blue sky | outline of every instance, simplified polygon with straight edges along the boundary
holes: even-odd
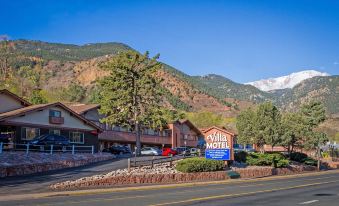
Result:
[[[125,43],[142,52],[148,50],[153,54],[160,53],[162,61],[179,69],[191,75],[202,75],[212,73],[219,74],[238,82],[247,82],[264,78],[284,75],[297,71],[312,69],[339,75],[339,1],[285,0],[247,0],[222,1],[176,0],[111,1],[97,0],[60,0],[30,1],[0,0],[0,34],[7,34],[12,39],[29,39],[64,43],[81,44],[97,42],[120,42]]]

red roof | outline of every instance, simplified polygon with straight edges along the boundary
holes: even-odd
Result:
[[[231,132],[224,129],[220,128],[216,126],[212,126],[212,127],[206,129],[202,129],[202,132],[205,133],[213,129],[217,129],[218,130],[229,134],[233,136],[235,136],[235,134]]]
[[[71,103],[69,104],[65,104],[74,111],[79,114],[82,114],[90,110],[95,109],[97,109],[101,106],[98,104],[89,104],[75,103]]]

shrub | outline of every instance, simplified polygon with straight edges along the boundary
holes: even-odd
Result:
[[[308,165],[313,166],[317,166],[317,160],[313,159],[314,158],[307,157],[304,161],[305,164]]]
[[[325,158],[330,158],[330,152],[328,151],[324,151],[326,152],[322,152],[322,157]]]
[[[234,153],[234,160],[238,162],[246,162],[247,152],[243,151],[239,151],[239,152]]]
[[[204,159],[206,158],[200,158],[196,157],[198,158],[190,158],[182,160],[177,163],[176,168],[178,171],[186,173],[197,172],[203,172],[220,171],[224,169],[224,163],[223,161]]]
[[[285,159],[282,159],[278,161],[276,165],[276,168],[287,167],[289,164],[289,160]]]
[[[292,153],[291,153],[289,157],[290,157],[290,160],[302,163],[306,161],[305,160],[308,158],[307,154],[299,152],[294,152]]]
[[[288,166],[289,162],[282,154],[278,153],[274,153],[270,154],[266,153],[252,153],[247,155],[246,162],[247,163],[250,165],[255,166],[272,166],[276,168],[284,167]]]

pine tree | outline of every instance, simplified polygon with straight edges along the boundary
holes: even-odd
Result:
[[[277,107],[270,102],[266,102],[261,104],[260,104],[256,110],[248,109],[240,113],[240,114],[237,118],[236,124],[238,132],[238,139],[239,143],[246,144],[256,144],[262,151],[264,144],[269,144],[273,147],[281,143],[281,132],[282,134],[281,125],[281,116],[280,112]]]
[[[322,132],[315,131],[315,130],[319,125],[320,124],[326,120],[326,111],[324,106],[321,102],[317,101],[312,101],[308,103],[301,106],[301,112],[304,118],[305,118],[307,130],[304,141],[306,149],[313,149],[317,151],[318,165],[318,171],[320,168],[320,154],[321,146],[328,141],[328,138],[326,134]]]
[[[238,116],[236,120],[236,126],[238,131],[237,142],[241,144],[257,144],[258,142],[256,141],[255,134],[254,122],[255,120],[255,111],[253,111],[250,107],[249,109],[242,111]]]
[[[255,133],[256,138],[258,143],[259,143],[259,146],[263,146],[265,144],[270,144],[272,147],[273,151],[273,147],[280,143],[281,139],[281,129],[280,124],[281,120],[281,116],[280,112],[276,106],[275,106],[270,102],[265,102],[261,104],[260,104],[257,110],[254,123]]]
[[[101,106],[100,112],[106,116],[102,120],[102,122],[110,124],[128,127],[134,131],[136,135],[136,143],[137,149],[136,153],[140,156],[141,148],[140,136],[141,134],[141,126],[152,128],[161,129],[166,125],[170,111],[161,106],[163,95],[160,88],[160,80],[156,76],[156,72],[161,68],[161,64],[157,60],[159,55],[156,56],[150,59],[148,51],[143,55],[133,51],[129,51],[117,54],[108,61],[101,65],[102,69],[108,70],[110,74],[99,81],[101,87],[99,102]]]
[[[283,115],[281,124],[282,130],[282,145],[286,147],[288,150],[289,154],[292,153],[296,146],[297,147],[301,147],[302,145],[302,140],[305,135],[307,128],[305,123],[305,119],[302,115],[301,113],[287,113]]]

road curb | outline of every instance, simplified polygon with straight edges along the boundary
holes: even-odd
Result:
[[[131,187],[113,188],[97,189],[93,189],[70,191],[62,191],[39,193],[26,194],[14,195],[7,195],[3,197],[0,197],[0,202],[3,201],[22,200],[31,199],[46,198],[60,196],[73,196],[97,194],[102,194],[112,192],[124,192],[135,191],[150,190],[172,188],[190,187],[197,186],[208,185],[231,184],[235,182],[239,183],[248,182],[257,182],[269,180],[290,179],[296,177],[302,177],[317,176],[327,174],[335,174],[339,173],[339,169],[337,170],[333,170],[317,172],[310,172],[306,173],[289,175],[281,176],[272,176],[259,178],[245,179],[231,179],[219,181],[196,182],[160,185],[155,185],[139,186]]]

